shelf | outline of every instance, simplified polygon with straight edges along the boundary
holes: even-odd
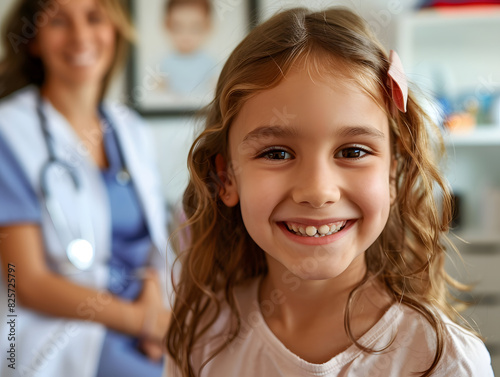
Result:
[[[479,126],[470,132],[458,133],[451,133],[445,132],[444,137],[445,143],[449,146],[495,146],[500,145],[500,126]]]
[[[477,6],[450,8],[446,7],[442,8],[426,9],[413,13],[409,13],[405,20],[407,22],[421,26],[437,26],[441,28],[445,27],[449,25],[458,24],[462,27],[464,23],[473,22],[486,22],[491,21],[496,22],[500,17],[500,6],[494,5],[490,6]]]
[[[497,47],[500,33],[500,5],[491,7],[459,7],[451,9],[425,10],[402,14],[398,19],[395,36],[396,48],[405,67],[407,73],[417,84],[422,86],[422,80],[429,87],[424,89],[431,91],[443,91],[447,94],[456,95],[469,92],[475,93],[483,88],[489,77],[496,77],[499,71],[500,51]],[[497,86],[496,82],[490,84]]]

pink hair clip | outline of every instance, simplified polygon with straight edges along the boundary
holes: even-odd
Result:
[[[391,95],[394,103],[398,109],[402,112],[406,112],[407,99],[408,95],[408,86],[406,76],[403,68],[402,63],[398,55],[395,51],[391,50],[389,56],[389,60],[390,64],[388,72],[388,83],[391,89]]]

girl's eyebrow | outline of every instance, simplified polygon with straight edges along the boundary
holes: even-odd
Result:
[[[249,132],[243,139],[242,144],[267,138],[292,137],[299,137],[299,131],[293,127],[285,127],[274,125],[265,125],[257,128]],[[335,136],[339,137],[343,137],[366,136],[371,138],[385,140],[385,134],[381,131],[371,126],[359,125],[354,125],[352,126],[344,126],[335,132]]]
[[[344,126],[335,134],[341,137],[365,136],[372,137],[370,138],[385,140],[385,134],[381,131],[375,128],[370,126],[360,125],[353,126]]]
[[[293,127],[284,127],[276,125],[268,125],[264,126],[261,126],[249,132],[243,139],[242,144],[267,138],[276,137],[295,137],[299,135],[299,133],[297,129]]]

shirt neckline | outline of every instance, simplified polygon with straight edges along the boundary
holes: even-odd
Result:
[[[336,370],[340,370],[347,364],[356,358],[363,351],[353,344],[347,349],[336,355],[326,362],[321,364],[311,363],[301,358],[289,350],[276,336],[268,326],[263,317],[259,306],[258,295],[258,291],[262,278],[256,278],[247,287],[239,287],[239,291],[236,295],[238,306],[242,315],[246,315],[251,328],[275,357],[281,359],[283,363],[292,363],[297,367],[306,372],[317,375],[324,375]],[[402,314],[402,309],[399,303],[393,303],[379,320],[359,339],[359,343],[369,347],[372,345],[397,322],[398,317]],[[245,317],[241,319],[245,322]]]

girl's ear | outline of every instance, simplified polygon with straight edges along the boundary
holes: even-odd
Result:
[[[217,174],[219,178],[223,185],[219,192],[219,196],[225,205],[229,207],[233,207],[239,203],[239,197],[237,187],[232,171],[228,170],[227,164],[224,158],[221,154],[217,154],[215,161],[216,168]]]

